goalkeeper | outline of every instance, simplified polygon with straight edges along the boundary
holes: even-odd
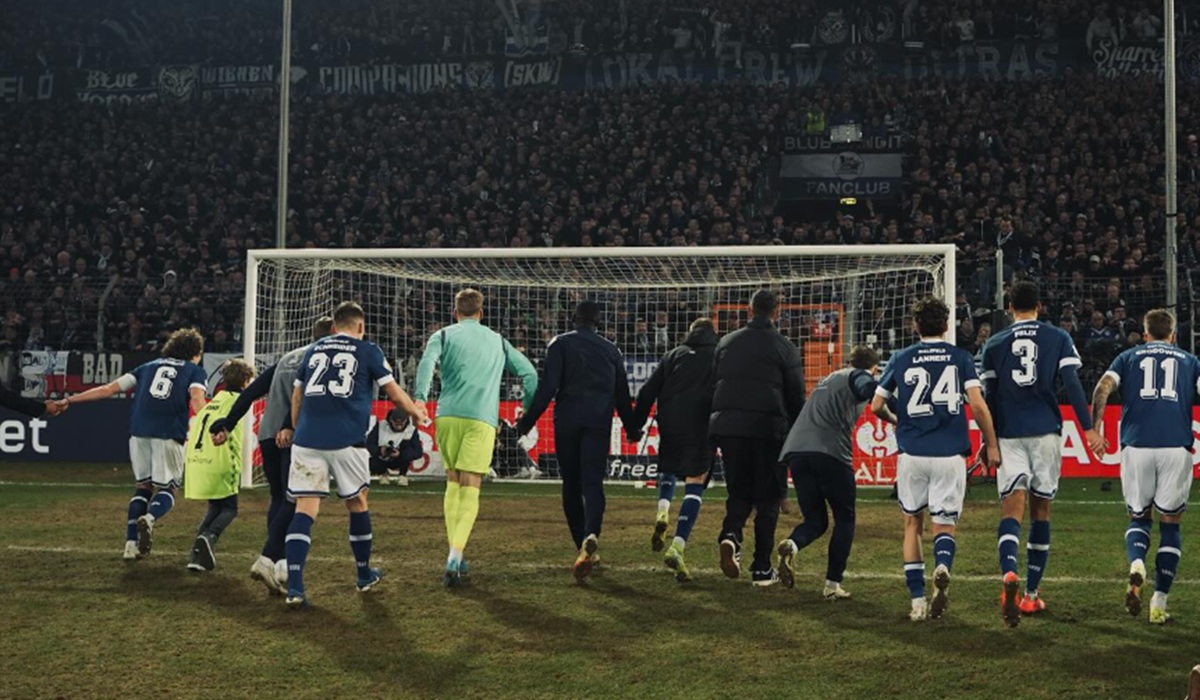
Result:
[[[242,466],[242,434],[240,422],[230,433],[229,438],[217,446],[208,430],[209,424],[226,414],[241,392],[255,376],[255,369],[245,361],[235,359],[227,362],[222,369],[222,380],[224,387],[195,417],[189,432],[185,462],[185,498],[195,500],[208,500],[208,510],[199,527],[187,567],[190,571],[212,571],[215,566],[214,547],[221,534],[238,515],[238,495]]]
[[[442,328],[430,336],[418,367],[414,397],[421,407],[428,398],[435,368],[440,367],[441,390],[436,409],[436,440],[447,475],[444,510],[449,549],[443,581],[447,587],[457,586],[468,569],[463,553],[478,514],[481,485],[491,466],[499,421],[500,382],[506,369],[521,378],[527,411],[537,389],[537,374],[529,360],[497,333],[481,324],[484,297],[481,292],[470,288],[459,291],[454,300],[455,324]]]

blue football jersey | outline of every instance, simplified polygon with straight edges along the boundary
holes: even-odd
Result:
[[[906,454],[921,456],[940,456],[969,455],[971,450],[966,412],[964,408],[966,390],[972,387],[981,387],[972,356],[968,353],[944,341],[927,341],[923,340],[893,355],[875,393],[884,398],[896,397],[895,410],[898,420],[896,432],[899,450]]]
[[[1033,320],[1018,322],[991,337],[985,346],[982,356],[982,379],[995,394],[992,404],[997,435],[1008,439],[1061,433],[1062,422],[1057,392],[1059,371],[1068,366],[1080,367],[1082,363],[1069,334],[1059,328]]]
[[[1200,376],[1200,360],[1195,356],[1171,344],[1160,341],[1153,341],[1125,351],[1118,356],[1105,374],[1117,383],[1122,395],[1122,416],[1120,428],[1120,442],[1122,446],[1145,447],[1193,447],[1192,407]]]
[[[125,390],[134,389],[130,421],[130,432],[131,436],[185,441],[187,437],[190,405],[190,388],[197,387],[206,391],[207,375],[201,367],[191,362],[172,358],[160,358],[141,365],[119,379],[120,386]]]
[[[372,407],[378,388],[394,381],[392,372],[378,346],[368,341],[339,334],[315,342],[305,354],[294,385],[302,389],[303,399],[293,441],[295,445],[314,449],[331,450],[364,444],[369,425]]]

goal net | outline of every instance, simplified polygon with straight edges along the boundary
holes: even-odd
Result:
[[[886,355],[912,342],[908,310],[915,299],[927,295],[942,297],[954,309],[954,247],[941,245],[875,246],[428,250],[404,249],[350,250],[249,250],[244,337],[247,357],[262,369],[288,350],[307,345],[313,321],[347,299],[360,303],[365,311],[368,337],[380,346],[410,392],[426,339],[441,326],[452,323],[453,295],[466,285],[485,293],[484,323],[500,332],[540,370],[547,343],[554,335],[570,330],[573,307],[585,298],[598,302],[602,310],[601,332],[624,352],[631,392],[634,396],[666,352],[681,342],[694,318],[712,318],[720,335],[742,326],[747,319],[749,298],[760,288],[770,288],[781,297],[780,331],[801,349],[808,387],[842,364],[855,344],[874,345]],[[550,410],[530,435],[520,440],[502,425],[493,466],[497,479],[558,478]],[[645,480],[656,477],[657,427],[652,418],[641,444],[628,444],[614,418],[609,463],[610,479]],[[443,475],[431,425],[423,428],[424,457],[410,467],[410,477]],[[520,416],[522,389],[515,377],[504,377],[499,415],[510,426]],[[389,406],[380,401],[374,413],[384,416]],[[438,396],[436,381],[430,407]]]

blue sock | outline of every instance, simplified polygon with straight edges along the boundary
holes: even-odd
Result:
[[[1160,522],[1160,543],[1157,551],[1155,564],[1156,570],[1156,580],[1155,591],[1165,594],[1169,593],[1181,558],[1181,535],[1179,523],[1172,523]]]
[[[956,541],[953,535],[947,534],[942,534],[935,537],[933,543],[935,566],[945,565],[947,569],[951,569],[956,549]]]
[[[909,590],[911,599],[924,598],[925,594],[925,570],[923,561],[905,562],[904,569],[906,584]]]
[[[148,512],[152,516],[157,520],[166,515],[172,508],[174,504],[174,496],[168,491],[162,490],[157,492],[149,503]]]
[[[350,545],[355,558],[358,580],[364,581],[370,578],[370,560],[372,545],[372,530],[369,510],[358,513],[350,513],[349,535]]]
[[[1027,573],[1026,594],[1036,594],[1040,587],[1040,582],[1044,574],[1049,554],[1051,529],[1049,521],[1036,521],[1031,522],[1031,528],[1027,545]]]
[[[150,490],[138,487],[135,491],[134,496],[130,499],[128,509],[127,530],[126,541],[137,540],[137,529],[136,520],[147,513],[148,506],[148,502],[152,495]]]
[[[705,484],[690,484],[685,484],[685,497],[681,505],[675,531],[675,538],[685,543],[689,537],[693,528],[702,504],[702,497],[705,490]]]
[[[658,510],[661,512],[669,511],[670,503],[674,497],[677,481],[676,476],[669,474],[660,474],[658,482]]]
[[[1021,524],[1016,518],[1004,518],[1000,521],[997,532],[998,536],[999,561],[1002,574],[1017,573],[1019,566],[1018,558]]]
[[[1150,531],[1153,521],[1149,518],[1133,518],[1125,534],[1125,539],[1128,558],[1131,563],[1136,560],[1147,560],[1150,543]]]
[[[293,592],[303,595],[304,591],[303,572],[306,560],[311,544],[311,531],[314,521],[310,516],[298,512],[294,516],[288,530],[285,547],[285,554],[288,565],[288,581],[289,595]]]

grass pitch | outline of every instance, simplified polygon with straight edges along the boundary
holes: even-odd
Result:
[[[290,613],[246,575],[264,535],[266,496],[261,490],[243,493],[241,514],[219,543],[217,572],[198,576],[184,570],[185,557],[204,505],[184,501],[156,528],[154,554],[131,566],[119,560],[130,488],[128,467],[0,464],[0,698],[394,697],[399,698],[707,698],[779,696],[801,698],[1179,698],[1185,694],[1187,671],[1200,660],[1200,597],[1186,552],[1171,600],[1175,623],[1159,628],[1123,610],[1125,516],[1118,487],[1103,493],[1096,481],[1066,481],[1054,514],[1053,549],[1043,590],[1051,611],[1010,631],[1003,626],[998,609],[994,486],[975,487],[962,524],[949,612],[944,620],[911,624],[901,570],[901,515],[883,491],[861,491],[858,532],[845,585],[855,598],[833,604],[823,602],[824,541],[800,553],[797,589],[752,589],[747,580],[727,581],[717,569],[715,537],[723,512],[723,489],[709,491],[687,554],[697,582],[680,586],[649,549],[655,493],[612,486],[601,551],[605,566],[584,586],[575,585],[568,570],[574,556],[554,486],[487,485],[470,551],[473,583],[450,592],[439,586],[445,547],[439,483],[372,491],[375,555],[386,576],[383,587],[368,595],[356,594],[343,506],[330,501],[315,528],[307,581],[315,609]],[[780,538],[799,520],[794,514],[781,516]]]

